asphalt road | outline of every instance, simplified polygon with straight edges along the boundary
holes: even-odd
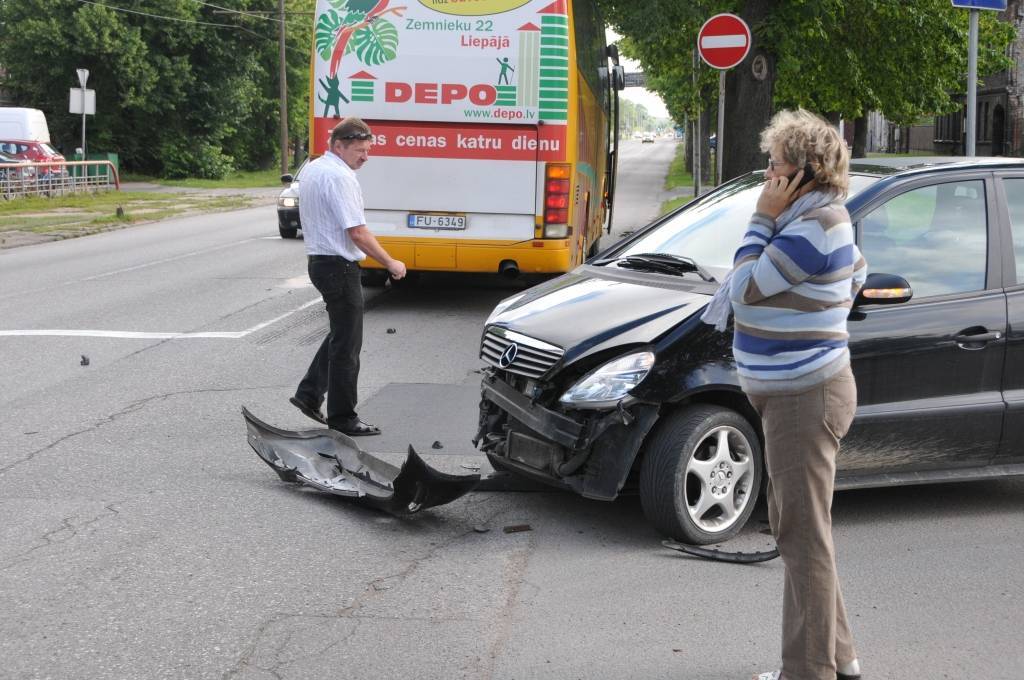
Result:
[[[116,232],[0,252],[0,646],[0,680],[69,679],[548,678],[737,680],[777,666],[782,567],[777,561],[750,567],[709,563],[664,550],[633,497],[603,504],[552,491],[478,492],[402,521],[283,483],[249,450],[240,413],[243,404],[271,423],[297,430],[311,425],[286,402],[325,330],[326,317],[305,277],[302,242],[277,239],[273,207],[161,222]],[[835,498],[834,521],[843,586],[867,678],[1020,679],[1024,665],[1022,480],[841,493]],[[475,432],[480,326],[494,303],[522,286],[487,277],[433,276],[411,286],[367,294],[361,415],[385,428],[385,436],[363,440],[368,449],[393,458],[412,443],[434,465],[454,473],[481,463],[468,441]],[[624,145],[617,224],[640,224],[650,216],[673,143]],[[767,548],[762,508],[732,548]],[[502,527],[524,524],[531,530],[505,534]]]

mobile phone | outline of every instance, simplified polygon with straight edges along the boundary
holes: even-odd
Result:
[[[801,188],[810,182],[815,179],[815,172],[812,166],[808,163],[803,168],[803,174],[795,189]],[[799,170],[788,176],[789,182],[792,182],[795,178]]]

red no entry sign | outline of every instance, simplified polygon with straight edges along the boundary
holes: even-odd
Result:
[[[710,66],[717,69],[729,69],[739,64],[747,55],[751,46],[751,32],[746,23],[736,15],[724,13],[713,16],[704,23],[698,34],[698,50],[702,60]]]

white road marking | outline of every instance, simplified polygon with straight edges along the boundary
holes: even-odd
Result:
[[[728,35],[706,36],[701,39],[701,47],[704,49],[727,48],[744,48],[747,44],[747,36],[742,34],[736,35]]]
[[[280,321],[291,315],[308,308],[323,301],[318,297],[298,307],[267,321],[263,322],[243,331],[227,332],[151,332],[96,330],[52,329],[0,330],[0,336],[9,337],[38,337],[42,336],[61,337],[94,337],[105,338],[158,340],[167,339],[240,339]]]

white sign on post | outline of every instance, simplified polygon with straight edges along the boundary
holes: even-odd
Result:
[[[84,105],[86,110],[82,111],[83,103],[82,90],[79,88],[71,88],[69,91],[69,113],[74,114],[80,114],[95,115],[95,90],[89,89],[85,89]]]

